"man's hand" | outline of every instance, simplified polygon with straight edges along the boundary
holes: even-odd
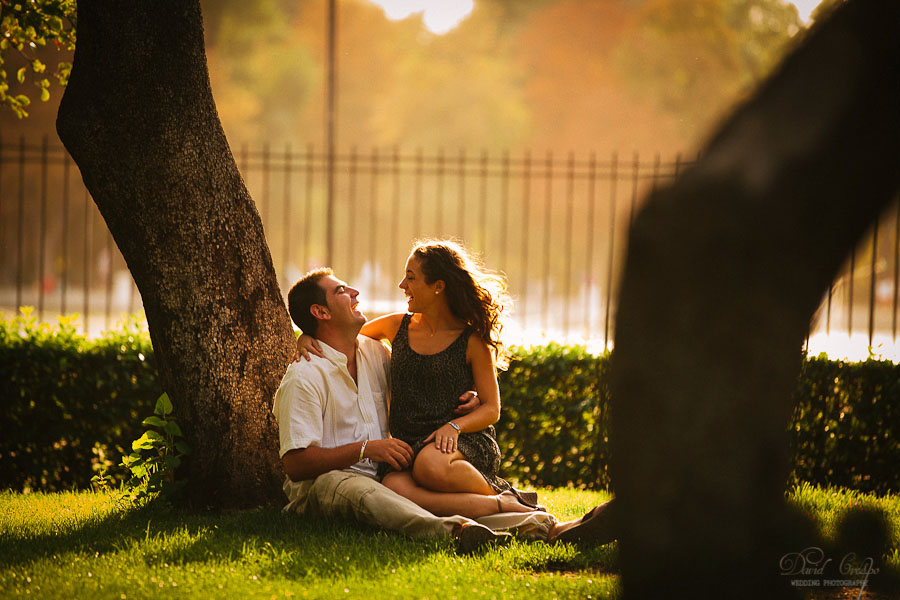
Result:
[[[378,440],[371,440],[367,443],[363,457],[378,462],[386,462],[393,468],[398,471],[403,470],[409,466],[412,462],[413,454],[411,447],[404,441],[394,438],[389,438]]]
[[[303,358],[309,361],[311,360],[310,353],[324,359],[324,355],[318,342],[315,338],[306,334],[302,334],[297,339],[297,348],[292,362],[299,362]]]
[[[459,406],[453,410],[454,414],[460,415],[464,415],[468,414],[480,406],[480,399],[479,399],[476,391],[471,390],[466,392],[459,397]]]

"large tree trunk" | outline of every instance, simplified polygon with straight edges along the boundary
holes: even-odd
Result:
[[[848,253],[900,185],[900,5],[882,0],[850,0],[830,21],[813,32],[758,94],[731,118],[704,151],[698,164],[667,189],[655,194],[635,222],[621,290],[612,373],[612,480],[624,514],[620,544],[624,592],[628,598],[766,598],[793,594],[778,569],[782,554],[804,550],[803,524],[790,517],[783,497],[788,471],[786,431],[791,412],[790,398],[801,363],[800,350],[813,313]]]
[[[78,40],[71,77],[60,107],[57,124],[58,134],[74,159],[131,272],[142,297],[163,387],[173,399],[177,416],[194,451],[187,465],[189,499],[199,506],[244,506],[270,502],[280,496],[281,471],[277,451],[277,432],[270,410],[271,399],[290,356],[293,336],[258,213],[242,181],[217,116],[208,76],[198,0],[78,1]]]

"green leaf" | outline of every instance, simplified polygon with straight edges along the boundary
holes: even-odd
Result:
[[[23,67],[17,70],[17,79],[20,83],[24,83],[25,79],[26,69],[26,67]]]
[[[158,415],[164,416],[169,414],[172,412],[173,408],[172,404],[167,394],[165,392],[158,398],[154,412]]]
[[[182,441],[178,441],[175,443],[175,447],[178,452],[183,455],[189,455],[192,453],[192,449],[186,442]]]
[[[177,423],[173,421],[169,421],[164,424],[164,428],[165,432],[172,436],[178,437],[182,437],[183,433]]]
[[[167,470],[173,470],[179,466],[180,466],[181,462],[180,458],[176,456],[169,456],[165,458],[165,465]]]
[[[47,88],[41,88],[40,98],[42,102],[47,102],[50,98],[50,94]]]
[[[151,430],[146,430],[143,435],[132,443],[133,450],[146,450],[158,447],[164,444],[164,439],[158,432]]]
[[[152,416],[145,418],[142,422],[142,426],[166,427],[167,423],[166,421],[157,416]]]
[[[32,68],[35,73],[41,73],[45,71],[46,66],[41,60],[36,59],[32,61]]]

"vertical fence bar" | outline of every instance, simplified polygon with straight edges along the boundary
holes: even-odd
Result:
[[[611,311],[614,260],[615,238],[616,208],[617,176],[617,153],[613,153],[611,158],[610,177],[610,201],[609,224],[609,235],[608,254],[606,292],[605,322],[604,327],[604,350],[608,349],[610,337]]]
[[[283,233],[282,248],[281,274],[279,280],[287,276],[288,271],[287,266],[290,262],[291,244],[291,215],[292,209],[291,178],[293,164],[292,147],[290,141],[285,145],[284,158],[283,201],[283,208],[282,229]],[[293,281],[284,281],[285,287],[293,285]]]
[[[554,167],[552,151],[548,151],[545,162],[545,185],[544,208],[544,238],[543,275],[542,312],[542,326],[545,333],[549,327],[549,312],[548,307],[549,303],[550,281],[550,245],[552,234],[552,223],[553,169]]]
[[[24,280],[24,217],[25,195],[25,138],[20,136],[19,155],[19,189],[18,204],[17,227],[17,264],[16,287],[16,307],[17,311],[22,305]]]
[[[651,191],[654,192],[656,191],[659,185],[661,166],[661,158],[660,153],[657,152],[655,155],[654,160],[651,179],[652,182],[651,187]]]
[[[848,314],[848,337],[852,337],[853,306],[854,300],[855,263],[856,246],[851,249],[850,259],[849,276],[849,283],[848,287],[849,291]]]
[[[593,266],[595,218],[596,210],[596,153],[591,151],[588,169],[588,196],[587,235],[586,246],[587,246],[585,271],[587,279],[587,287],[588,291],[585,298],[584,316],[585,326],[585,332],[588,336],[592,328],[594,277]]]
[[[527,306],[529,282],[528,263],[530,199],[531,157],[531,151],[527,150],[525,154],[523,168],[522,216],[521,247],[521,271],[522,275],[521,282],[522,289],[521,302],[521,313],[523,328],[527,320]]]
[[[358,164],[358,153],[355,144],[351,150],[348,178],[348,215],[349,237],[350,242],[355,244],[357,239],[357,219],[361,216],[356,209],[357,205],[357,186]],[[347,264],[347,271],[349,272],[351,268],[356,265]],[[350,255],[349,259],[353,259]],[[347,276],[353,276],[352,274]]]
[[[876,289],[876,267],[878,251],[878,243],[879,215],[876,215],[873,227],[872,240],[872,252],[870,270],[869,303],[868,310],[869,310],[868,321],[868,344],[869,348],[873,348]]]
[[[68,248],[69,215],[70,195],[70,172],[71,160],[68,152],[63,151],[63,171],[62,208],[62,261],[60,277],[60,313],[64,315],[67,311],[67,298],[69,282],[69,277],[68,277],[70,264]]]
[[[895,230],[894,265],[892,315],[892,338],[895,343],[897,339],[898,311],[898,300],[900,300],[900,201],[896,201],[895,208]]]
[[[441,147],[438,152],[436,174],[436,196],[437,230],[443,238],[445,236],[443,215],[444,207],[444,171],[445,167],[444,160],[444,151]]]
[[[307,272],[311,266],[312,250],[311,236],[312,232],[313,204],[313,173],[314,151],[313,146],[310,142],[307,146],[305,157],[305,197],[303,235],[303,246],[304,250],[301,256],[302,260],[300,270],[303,273]]]
[[[414,195],[412,211],[413,237],[418,239],[422,237],[422,218],[424,157],[422,148],[418,147],[416,153],[414,163]]]
[[[480,161],[480,166],[479,181],[480,185],[479,198],[479,221],[478,229],[480,233],[480,250],[482,254],[487,254],[487,234],[486,230],[488,225],[487,214],[487,192],[488,170],[488,154],[486,149],[482,149]]]
[[[90,256],[90,243],[92,232],[91,223],[90,202],[89,192],[85,189],[83,194],[84,206],[84,243],[83,248],[84,252],[83,261],[83,303],[84,325],[84,334],[88,336],[89,330],[90,266],[91,261]]]
[[[569,152],[566,177],[566,208],[565,213],[566,267],[564,277],[563,329],[567,338],[570,332],[570,313],[571,291],[571,282],[574,276],[573,235],[574,199],[575,158],[573,152]]]
[[[269,186],[270,182],[270,148],[267,141],[263,145],[261,166],[262,170],[262,179],[261,202],[260,211],[262,218],[264,229],[268,229]]]
[[[113,268],[113,257],[114,245],[111,233],[109,232],[108,227],[104,227],[106,234],[106,245],[107,267],[106,279],[105,302],[105,327],[109,330],[112,313],[112,300],[113,278],[114,269]]]
[[[40,204],[38,272],[38,318],[42,321],[44,317],[45,297],[45,283],[46,274],[45,270],[46,254],[47,204],[48,153],[48,139],[45,134],[42,140],[40,162],[41,165]]]
[[[372,274],[369,291],[369,302],[374,302],[377,282],[376,277],[378,271],[377,267],[379,263],[377,259],[377,253],[378,247],[377,243],[378,237],[375,232],[380,225],[378,206],[378,187],[379,165],[379,157],[377,148],[373,148],[371,156],[372,170],[371,168],[370,191],[370,204],[371,208],[370,213],[373,217],[373,223],[374,227],[370,228],[369,247],[369,255],[372,266]]]
[[[460,149],[458,157],[459,170],[458,173],[458,185],[457,226],[457,236],[464,241],[468,243],[466,239],[465,222],[465,208],[466,198],[465,187],[466,165],[466,154],[464,149]]]
[[[389,274],[394,269],[400,269],[398,254],[398,242],[397,233],[399,217],[399,207],[401,195],[400,182],[400,162],[399,149],[396,145],[393,150],[392,160],[393,190],[393,201],[391,209],[391,214],[388,231],[388,237],[390,248],[389,263],[387,267]]]
[[[510,162],[508,150],[504,150],[501,163],[501,213],[500,220],[502,224],[500,234],[500,256],[501,264],[508,264],[509,256],[508,242],[509,238],[509,194]]]
[[[628,226],[629,233],[633,226],[636,210],[636,206],[639,184],[639,172],[640,168],[639,153],[634,151],[632,169],[632,183],[630,207]]]

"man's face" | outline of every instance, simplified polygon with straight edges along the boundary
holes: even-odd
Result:
[[[341,280],[329,275],[320,279],[318,283],[325,293],[327,305],[327,311],[330,316],[331,325],[337,327],[351,327],[358,330],[366,321],[366,316],[357,309],[359,303],[357,299],[359,291],[351,287]]]

